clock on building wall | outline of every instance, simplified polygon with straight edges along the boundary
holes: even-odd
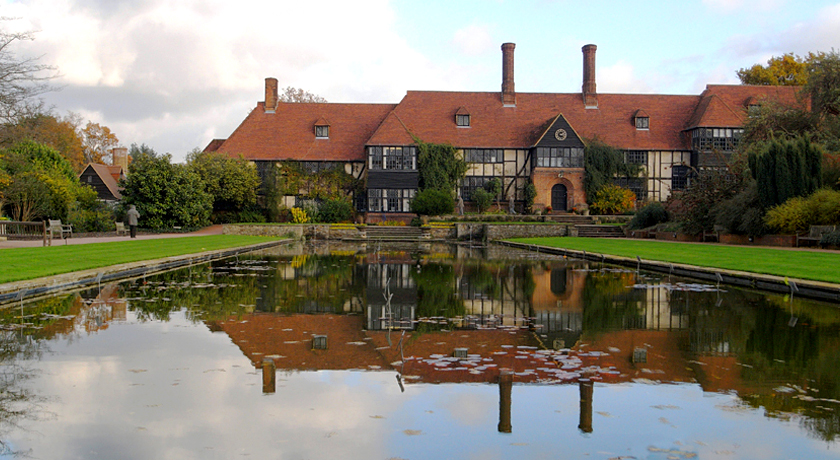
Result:
[[[567,138],[567,134],[566,130],[562,129],[557,129],[554,133],[554,137],[559,141],[563,141]]]

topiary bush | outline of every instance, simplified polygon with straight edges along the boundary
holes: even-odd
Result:
[[[651,202],[640,209],[634,216],[629,225],[629,229],[641,229],[651,227],[660,223],[667,222],[669,219],[668,213],[663,204],[659,202]]]
[[[476,205],[477,209],[479,213],[483,213],[487,211],[492,204],[494,197],[492,193],[488,191],[483,188],[478,188],[472,193],[472,198]]]
[[[454,210],[455,204],[454,199],[450,193],[446,191],[438,189],[427,189],[417,193],[411,203],[411,211],[420,215],[434,216],[447,214],[451,214]]]
[[[533,214],[533,206],[537,195],[537,191],[535,185],[529,182],[524,188],[525,206],[525,212],[528,214]]]
[[[330,223],[347,222],[352,221],[353,214],[353,210],[351,205],[348,201],[339,199],[329,199],[322,202],[318,208],[317,219],[319,222]]]

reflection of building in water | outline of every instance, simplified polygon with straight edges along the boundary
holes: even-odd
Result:
[[[688,306],[685,302],[682,295],[684,292],[671,290],[661,285],[657,285],[643,290],[644,294],[643,307],[644,309],[643,322],[638,328],[661,330],[680,330],[689,328],[689,321]]]
[[[267,272],[261,271],[257,272],[261,277],[257,285],[260,294],[255,298],[256,310],[264,312],[329,313],[359,313],[363,310],[360,294],[356,288],[358,267],[345,257],[334,257],[326,256],[322,258],[298,253],[291,258],[285,257],[279,260],[275,268]]]
[[[538,332],[547,336],[546,345],[555,349],[571,347],[579,340],[583,327],[583,303],[582,299],[583,287],[587,272],[582,270],[575,270],[565,262],[555,262],[549,265],[535,266],[532,271],[534,289],[531,299],[534,317]]]
[[[461,274],[457,281],[459,295],[463,302],[465,313],[463,321],[459,326],[465,328],[507,326],[527,326],[530,316],[530,303],[525,295],[524,285],[527,275],[523,266],[510,266],[506,268],[490,267],[482,265],[464,266]]]
[[[413,329],[414,321],[416,317],[417,295],[417,287],[411,272],[416,269],[412,263],[372,263],[367,266],[366,294],[367,298],[366,316],[367,328],[371,330],[400,329]]]

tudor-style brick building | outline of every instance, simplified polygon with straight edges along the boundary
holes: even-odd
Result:
[[[596,45],[583,46],[583,85],[580,93],[517,93],[514,82],[514,43],[502,44],[502,87],[500,92],[409,91],[398,104],[279,103],[276,78],[266,78],[264,99],[227,139],[214,139],[205,150],[240,156],[255,163],[263,176],[280,161],[299,161],[308,172],[335,167],[366,181],[366,195],[355,200],[358,210],[368,215],[368,220],[379,220],[392,213],[406,213],[418,187],[417,150],[415,139],[433,143],[448,143],[458,148],[470,166],[459,192],[469,206],[473,191],[495,177],[501,179],[506,203],[512,196],[519,211],[524,201],[524,188],[530,182],[537,188],[536,209],[552,208],[554,212],[568,211],[586,202],[584,187],[584,146],[595,139],[625,151],[625,161],[642,166],[643,174],[637,178],[617,178],[621,185],[634,191],[640,201],[665,201],[672,191],[686,188],[692,171],[724,166],[739,142],[749,111],[768,100],[791,106],[801,104],[796,87],[732,85],[708,85],[701,95],[599,94],[596,89],[595,68]]]

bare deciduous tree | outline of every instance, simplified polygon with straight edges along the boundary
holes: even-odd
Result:
[[[16,121],[23,117],[34,115],[43,111],[43,102],[38,96],[53,89],[48,81],[58,76],[56,69],[52,66],[41,63],[39,57],[21,57],[14,53],[13,48],[19,42],[35,40],[33,31],[21,32],[8,32],[0,26],[0,122],[11,123]],[[7,21],[11,18],[0,17],[0,21]]]
[[[295,88],[290,86],[285,88],[284,87],[282,94],[279,95],[279,101],[289,103],[324,103],[329,102],[324,98],[299,88]]]

